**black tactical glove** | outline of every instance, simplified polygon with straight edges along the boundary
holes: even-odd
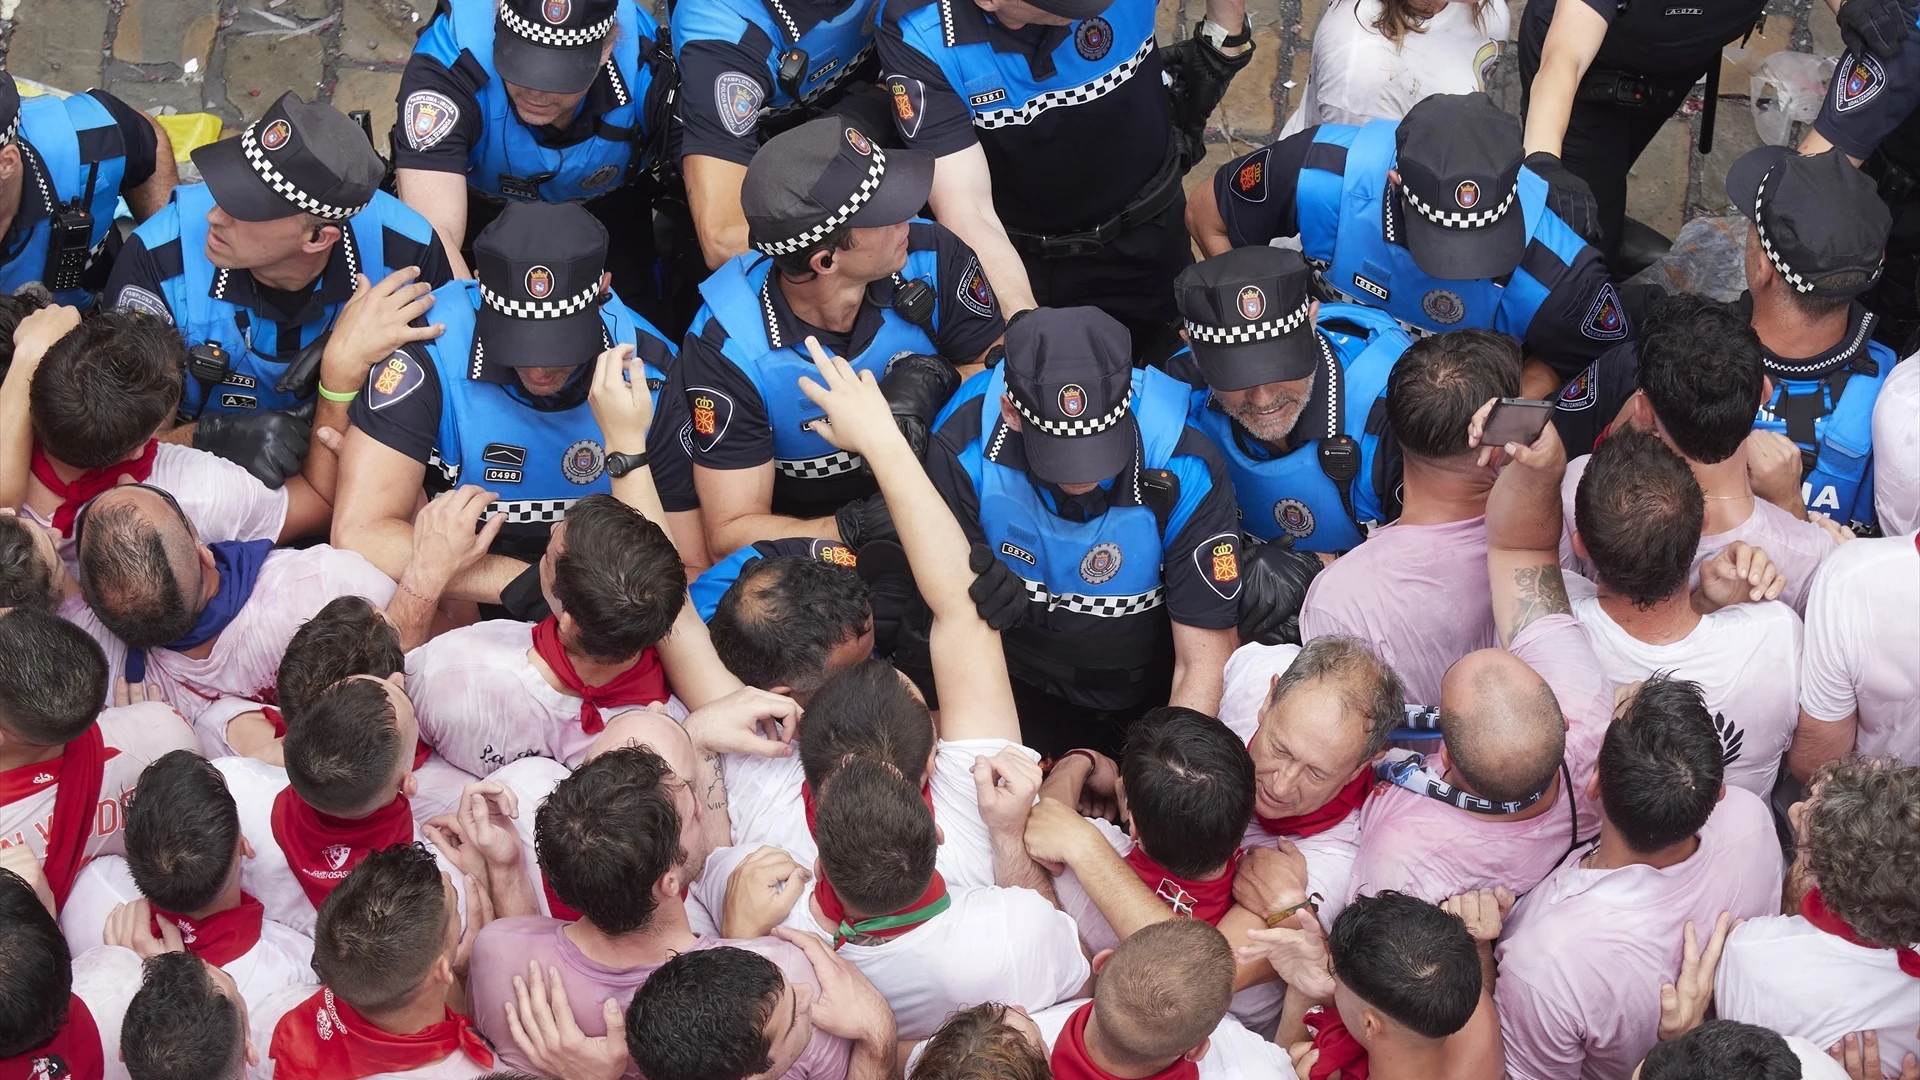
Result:
[[[1844,0],[1836,16],[1842,37],[1848,51],[1857,57],[1869,52],[1882,59],[1890,59],[1898,54],[1914,20],[1913,15],[1906,10],[1899,0]]]
[[[280,489],[288,477],[300,472],[309,446],[311,431],[309,423],[283,412],[269,410],[249,413],[225,412],[203,415],[196,423],[192,441],[194,448],[210,452],[240,465],[270,488]]]
[[[1312,580],[1324,566],[1315,553],[1293,550],[1291,538],[1282,536],[1257,547],[1242,559],[1242,585],[1239,598],[1239,628],[1242,640],[1268,645],[1301,644],[1298,615]]]
[[[1200,35],[1203,24],[1196,24],[1193,34],[1185,40],[1160,49],[1163,66],[1170,80],[1174,125],[1185,141],[1190,163],[1205,156],[1204,133],[1207,120],[1221,101],[1234,75],[1249,64],[1255,50],[1250,37],[1244,49],[1229,57]],[[1244,25],[1241,34],[1251,29]]]
[[[882,656],[891,656],[897,647],[901,625],[917,596],[911,570],[903,549],[894,541],[873,541],[859,551],[856,571],[867,586],[876,653]]]
[[[877,540],[897,541],[897,534],[883,495],[877,492],[864,498],[855,500],[840,507],[834,516],[840,539],[857,554],[867,542]]]
[[[921,354],[904,354],[890,362],[878,384],[883,396],[888,402],[897,425],[907,440],[916,458],[924,462],[932,422],[962,381],[959,373],[952,363],[940,357]]]
[[[1549,188],[1546,201],[1548,207],[1590,244],[1599,246],[1602,236],[1599,220],[1599,208],[1587,182],[1568,170],[1558,156],[1540,150],[1527,156],[1522,163],[1546,182]]]
[[[512,618],[526,622],[539,622],[550,616],[552,612],[541,586],[539,565],[536,561],[501,590],[501,604]]]
[[[1017,624],[1024,615],[1029,599],[1025,583],[984,544],[973,544],[970,553],[969,567],[977,576],[968,591],[981,618],[996,632],[1003,632]]]

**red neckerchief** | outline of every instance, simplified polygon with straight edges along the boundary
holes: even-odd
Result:
[[[1054,1080],[1120,1080],[1115,1075],[1103,1069],[1093,1061],[1085,1046],[1086,1030],[1095,1002],[1089,1001],[1073,1013],[1055,1041],[1050,1056],[1051,1073]],[[1142,1080],[1197,1080],[1199,1073],[1197,1064],[1183,1056],[1166,1068]]]
[[[1866,948],[1886,948],[1862,941],[1846,921],[1826,906],[1821,890],[1817,886],[1809,890],[1801,902],[1799,914],[1817,929]],[[1890,950],[1896,954],[1900,970],[1911,977],[1920,978],[1920,952],[1911,947],[1894,947]]]
[[[1364,803],[1371,789],[1374,778],[1371,769],[1365,769],[1321,807],[1308,813],[1282,818],[1271,818],[1255,815],[1264,831],[1271,835],[1306,838],[1324,832],[1338,824]]]
[[[561,900],[549,882],[542,875],[542,888],[548,903],[550,917],[567,922],[578,922],[581,918],[580,913]]]
[[[495,1054],[467,1017],[447,1008],[443,1020],[411,1035],[398,1035],[379,1029],[324,987],[285,1014],[275,1027],[270,1044],[270,1058],[276,1063],[275,1074],[280,1080],[356,1080],[381,1073],[402,1073],[439,1063],[461,1052],[483,1069],[494,1066]]]
[[[260,711],[272,728],[276,738],[284,738],[288,729],[282,712],[277,706],[262,704]],[[421,739],[417,738],[412,768],[417,770],[424,766],[433,752],[432,748]]]
[[[0,1080],[102,1080],[104,1073],[104,1056],[96,1023],[80,997],[69,994],[67,1021],[48,1043],[11,1058],[0,1059]]]
[[[86,846],[94,831],[96,811],[102,788],[105,762],[119,753],[107,747],[96,723],[64,747],[60,756],[47,762],[25,765],[0,773],[0,805],[10,804],[58,784],[46,833],[46,853],[42,866],[57,906],[63,906],[86,859]]]
[[[156,457],[158,442],[150,439],[138,456],[105,467],[85,470],[71,481],[62,481],[50,460],[36,440],[31,453],[30,468],[32,473],[49,491],[62,500],[52,515],[51,523],[63,536],[70,535],[71,526],[79,510],[96,496],[118,485],[120,477],[127,476],[137,483],[144,483],[150,477]]]
[[[904,934],[944,912],[952,904],[942,874],[936,870],[921,897],[909,905],[892,913],[850,922],[843,905],[825,877],[821,876],[816,880],[815,895],[823,915],[833,932],[833,945],[836,949],[853,937],[890,939]]]
[[[276,796],[271,814],[271,830],[297,880],[316,910],[335,887],[371,852],[414,840],[414,829],[409,800],[400,794],[386,807],[362,819],[352,820],[320,813],[300,799],[289,784]]]
[[[218,968],[248,953],[260,939],[264,912],[262,903],[242,891],[239,905],[197,920],[153,907],[150,918],[151,932],[160,937],[159,917],[164,917],[178,926],[186,949]]]
[[[1369,1069],[1368,1053],[1346,1027],[1337,1010],[1330,1006],[1316,1006],[1306,1012],[1303,1022],[1313,1034],[1313,1046],[1319,1050],[1319,1056],[1309,1072],[1308,1080],[1326,1080],[1335,1071],[1340,1072],[1342,1080],[1367,1080]]]
[[[1152,859],[1145,851],[1143,845],[1136,843],[1124,860],[1146,884],[1181,917],[1193,918],[1215,926],[1233,904],[1232,887],[1241,852],[1236,851],[1229,863],[1226,872],[1216,879],[1203,881],[1176,876]]]
[[[809,784],[803,781],[801,791],[804,817],[810,836],[815,833],[816,801]],[[924,781],[921,787],[921,793],[931,815],[934,814],[934,802],[931,794],[930,781]]]
[[[578,673],[559,638],[557,617],[550,615],[534,627],[533,642],[536,653],[566,690],[581,698],[580,717],[582,729],[588,734],[598,734],[604,727],[601,709],[626,705],[643,706],[667,700],[668,692],[665,673],[653,646],[643,650],[634,664],[608,682],[597,686],[588,686]]]

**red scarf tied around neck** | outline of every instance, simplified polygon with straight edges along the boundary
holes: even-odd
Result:
[[[319,991],[287,1012],[274,1029],[269,1050],[278,1080],[356,1080],[381,1073],[403,1073],[439,1063],[460,1052],[484,1070],[494,1066],[495,1054],[467,1017],[447,1008],[443,1020],[410,1035],[396,1035],[376,1027],[324,986]]]
[[[1365,769],[1319,809],[1303,814],[1282,818],[1257,817],[1261,825],[1269,835],[1299,837],[1310,837],[1326,831],[1337,825],[1364,803],[1372,787],[1374,779],[1371,769]]]
[[[1862,941],[1847,922],[1827,907],[1820,889],[1816,886],[1808,892],[1801,902],[1799,914],[1817,929],[1866,948],[1884,948]],[[1899,969],[1910,977],[1920,978],[1920,952],[1911,947],[1894,947]]]
[[[371,852],[414,840],[414,829],[409,800],[400,794],[386,807],[357,821],[320,813],[300,799],[289,784],[276,798],[271,813],[271,832],[284,853],[298,883],[317,910],[333,889]]]
[[[33,475],[51,492],[62,500],[51,518],[52,526],[64,536],[70,536],[73,522],[80,509],[98,495],[118,485],[121,477],[130,477],[135,483],[144,483],[150,477],[157,454],[157,440],[149,440],[138,456],[104,467],[85,470],[71,481],[61,481],[52,461],[36,441],[31,454],[30,468]]]
[[[624,706],[640,707],[667,700],[669,695],[664,671],[654,647],[644,649],[634,664],[610,681],[598,686],[589,686],[578,673],[560,640],[556,616],[550,616],[534,626],[533,642],[536,653],[567,691],[581,698],[580,719],[582,729],[588,734],[599,734],[604,728],[603,709]]]
[[[1369,1072],[1368,1053],[1346,1027],[1337,1010],[1330,1006],[1317,1006],[1306,1013],[1303,1021],[1313,1034],[1313,1045],[1320,1053],[1309,1073],[1309,1080],[1325,1080],[1337,1070],[1343,1080],[1367,1080]]]
[[[52,1077],[62,1080],[102,1080],[104,1073],[104,1055],[97,1026],[82,998],[70,994],[66,1022],[49,1042],[17,1056],[0,1060],[0,1080],[42,1080]]]
[[[176,925],[188,950],[216,967],[222,967],[248,953],[260,939],[264,910],[260,901],[243,892],[238,905],[197,920],[155,908],[150,916],[151,932],[160,937],[159,919],[163,917]]]
[[[1125,857],[1125,861],[1148,887],[1154,889],[1158,897],[1170,905],[1177,915],[1216,925],[1233,904],[1232,887],[1241,853],[1236,851],[1225,872],[1213,880],[1204,881],[1176,876],[1152,859],[1138,843]]]
[[[1103,1069],[1092,1060],[1085,1043],[1086,1032],[1095,1002],[1089,1001],[1074,1012],[1054,1043],[1050,1056],[1051,1073],[1054,1080],[1120,1080],[1115,1075]],[[1152,1074],[1143,1080],[1197,1080],[1199,1071],[1197,1063],[1182,1057],[1161,1071]]]
[[[94,832],[97,809],[104,781],[104,762],[117,755],[117,749],[106,748],[97,723],[65,746],[60,756],[49,761],[26,765],[0,773],[0,805],[6,805],[31,796],[55,783],[54,804],[46,832],[46,850],[42,867],[58,908],[63,906],[86,859],[86,847]]]

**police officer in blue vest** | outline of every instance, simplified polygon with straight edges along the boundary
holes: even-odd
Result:
[[[289,412],[314,402],[324,341],[362,276],[376,282],[405,267],[418,270],[414,288],[438,286],[452,277],[446,256],[426,219],[377,188],[383,167],[359,126],[330,105],[304,102],[289,91],[237,137],[200,147],[192,155],[206,183],[178,188],[171,204],[136,230],[116,263],[104,297],[110,305],[166,317],[181,331],[191,351],[178,420],[191,428],[192,444],[238,462],[272,487],[299,470],[309,441],[306,420]]]
[[[1357,305],[1320,303],[1311,296],[1312,270],[1297,252],[1261,246],[1235,249],[1185,270],[1174,285],[1191,348],[1168,363],[1168,369],[1191,368],[1195,390],[1187,422],[1207,435],[1223,457],[1239,509],[1241,530],[1256,544],[1242,559],[1241,630],[1244,639],[1299,643],[1295,619],[1308,584],[1326,560],[1361,543],[1368,527],[1385,518],[1375,492],[1383,465],[1384,393],[1390,371],[1411,340],[1387,314]]]
[[[929,474],[975,545],[981,545],[1024,582],[1028,601],[1021,619],[1002,632],[1026,744],[1049,756],[1076,747],[1117,750],[1128,725],[1148,708],[1169,702],[1212,714],[1218,706],[1225,660],[1240,642],[1236,630],[1242,541],[1226,467],[1214,445],[1188,422],[1192,387],[1154,368],[1134,369],[1126,328],[1096,308],[1041,309],[1022,315],[1007,329],[1006,360],[968,380],[940,420],[927,460]]]
[[[1631,333],[1629,321],[1598,252],[1548,207],[1548,183],[1523,165],[1519,123],[1483,94],[1428,96],[1398,121],[1376,120],[1361,126],[1321,124],[1222,165],[1211,184],[1196,189],[1187,220],[1208,254],[1294,235],[1340,299],[1387,311],[1416,334],[1471,328],[1498,330],[1519,339],[1551,372],[1536,368],[1527,389],[1541,398]]]
[[[688,483],[685,457],[673,435],[680,420],[664,406],[655,417],[644,445],[606,445],[587,399],[598,354],[618,346],[633,346],[655,395],[674,361],[671,345],[608,290],[604,267],[608,239],[605,227],[587,211],[569,204],[518,203],[507,206],[474,242],[479,279],[455,281],[436,292],[433,316],[446,330],[430,344],[409,344],[373,365],[349,409],[352,426],[343,449],[333,528],[333,543],[358,551],[390,574],[399,574],[411,552],[411,519],[422,486],[476,484],[495,496],[488,515],[506,518],[490,554],[454,579],[446,595],[504,607],[516,617],[536,619],[545,615],[538,565],[552,530],[579,497],[609,491],[611,479],[650,463],[661,489]]]
[[[435,16],[421,35],[402,77],[393,146],[398,194],[431,221],[450,251],[463,251],[507,201],[584,202],[622,241],[609,256],[616,288],[635,307],[659,320],[666,300],[656,280],[651,184],[644,181],[648,171],[667,157],[674,82],[669,48],[652,15],[635,0],[441,0]]]
[[[706,301],[685,341],[676,384],[684,382],[696,486],[710,549],[716,560],[751,542],[796,535],[841,540],[859,552],[869,541],[893,538],[892,521],[860,457],[836,449],[807,425],[822,414],[798,389],[798,379],[816,370],[804,343],[809,337],[876,377],[904,426],[928,425],[959,382],[956,366],[979,362],[1005,330],[995,295],[972,252],[946,228],[914,218],[932,182],[933,161],[926,153],[884,149],[843,118],[828,115],[773,137],[756,155],[741,193],[755,251],[729,260],[699,287]]]
[[[102,90],[62,97],[46,94],[23,100],[11,75],[0,70],[0,293],[11,294],[36,284],[62,305],[89,307],[112,262],[107,247],[118,200],[123,194],[137,221],[143,221],[164,206],[178,177],[166,134],[146,116]]]

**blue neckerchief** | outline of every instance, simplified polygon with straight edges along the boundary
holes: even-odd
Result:
[[[1376,778],[1425,797],[1433,798],[1469,812],[1487,815],[1502,815],[1516,813],[1536,804],[1546,793],[1541,791],[1519,800],[1495,802],[1455,787],[1425,765],[1425,755],[1410,751],[1393,751],[1375,765]]]
[[[274,541],[265,539],[254,541],[232,541],[209,544],[220,579],[219,587],[189,632],[162,647],[177,652],[197,647],[214,639],[230,625],[251,597],[266,558],[274,548]],[[130,684],[144,681],[146,665],[145,650],[128,648],[125,664],[125,677]]]

